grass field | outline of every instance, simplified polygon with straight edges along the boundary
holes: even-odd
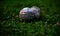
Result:
[[[0,1],[0,36],[59,36],[60,33],[60,29],[58,28],[58,26],[55,25],[60,21],[60,17],[59,17],[59,10],[57,9],[57,7],[59,8],[58,6],[56,6],[58,4],[55,2],[55,0],[2,0]],[[41,15],[40,14],[41,18],[39,19],[39,21],[36,21],[34,22],[32,21],[32,22],[20,22],[20,20],[18,16],[19,15],[19,12],[22,8],[24,8],[24,7],[32,7],[32,6],[38,6],[41,9],[42,12],[41,12]],[[58,10],[58,11],[57,11]]]

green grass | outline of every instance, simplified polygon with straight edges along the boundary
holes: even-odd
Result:
[[[57,24],[57,21],[60,21],[59,12],[55,11],[59,9],[56,9],[57,7],[55,3],[54,0],[1,0],[1,2],[0,2],[0,33],[1,35],[0,36],[59,36],[59,33],[57,33],[58,30],[57,30],[57,27],[56,24]],[[19,12],[22,8],[24,8],[24,7],[32,7],[32,6],[38,6],[41,9],[42,12],[41,12],[41,18],[39,19],[39,21],[36,21],[34,22],[32,21],[32,22],[27,22],[25,23],[25,22],[20,22],[20,20],[18,16],[19,15]],[[56,30],[57,30],[57,31]]]

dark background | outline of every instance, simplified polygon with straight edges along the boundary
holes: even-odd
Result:
[[[0,36],[60,36],[60,4],[59,0],[0,0]],[[41,10],[42,11],[40,16],[42,17],[38,20],[40,21],[38,21],[32,22],[34,21],[30,22],[21,22],[19,17],[17,16],[19,16],[19,12],[22,8],[27,7],[31,7],[32,6],[38,6]]]

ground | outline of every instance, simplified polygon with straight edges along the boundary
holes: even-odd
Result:
[[[60,22],[60,18],[59,15],[60,17],[59,12],[59,8],[58,10],[59,6],[58,8],[58,1],[57,4],[55,0],[1,0],[0,3],[0,33],[1,35],[0,36],[59,36],[60,32],[59,30],[60,30],[58,27],[60,26],[56,26],[58,25],[56,24]],[[40,21],[35,21],[33,22],[34,21],[30,22],[21,22],[19,17],[17,16],[19,16],[19,12],[22,8],[27,7],[31,7],[32,6],[38,6],[41,10],[42,11],[40,16],[41,16],[39,20]]]

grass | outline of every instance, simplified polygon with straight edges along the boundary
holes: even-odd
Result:
[[[57,12],[58,9],[56,9],[58,7],[56,6],[57,4],[55,4],[54,0],[2,0],[0,1],[0,36],[59,36],[59,34],[60,33],[58,27],[56,26],[57,23],[58,22],[60,21],[59,12]],[[35,21],[35,22],[32,21],[32,22],[26,22],[26,23],[25,22],[20,22],[20,18],[18,16],[19,15],[19,12],[22,8],[24,8],[24,7],[38,6],[41,9],[42,12],[41,12],[41,15],[40,14],[41,18],[39,19],[39,21]],[[57,31],[58,31],[58,32]],[[59,33],[58,32],[59,32]]]

